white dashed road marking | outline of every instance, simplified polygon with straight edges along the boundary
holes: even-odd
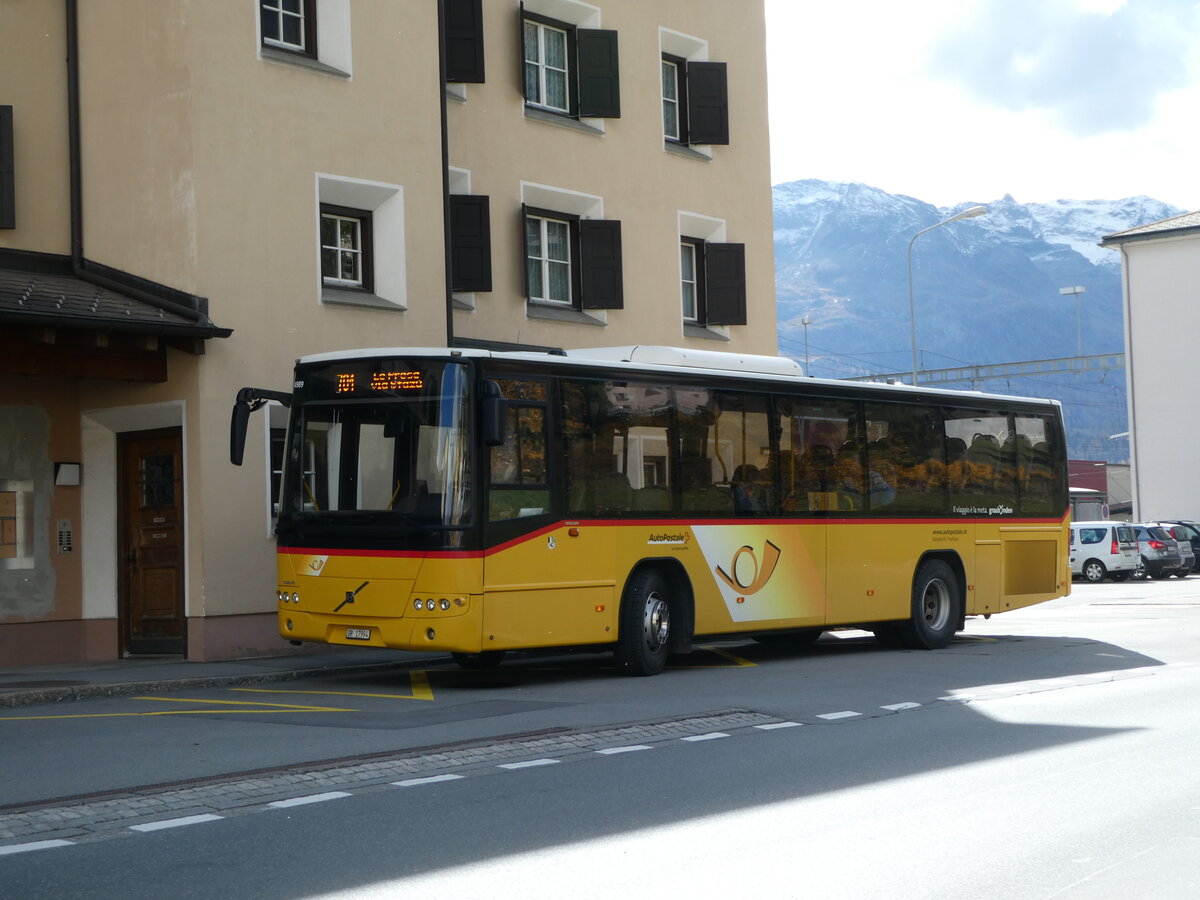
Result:
[[[335,791],[312,795],[292,798],[268,803],[267,806],[274,808],[286,808],[322,802],[335,799],[351,796],[349,792]]]
[[[0,856],[73,845],[74,842],[66,840],[44,840],[8,846],[4,847],[0,847]]]
[[[224,817],[213,814],[196,815],[130,826],[131,831],[148,832],[191,825],[211,821],[220,820]]]
[[[561,760],[553,759],[536,759],[527,761],[512,763],[500,764],[498,768],[511,770],[551,765],[559,763]]]
[[[464,777],[456,774],[442,774],[439,775],[415,778],[398,781],[390,783],[395,786],[406,787],[417,786],[461,779]]]
[[[802,723],[787,721],[763,724],[752,726],[755,728],[761,730],[772,730],[796,727],[800,727]]]
[[[729,736],[727,733],[719,732],[712,732],[710,733],[683,737],[681,740],[689,742],[698,742],[725,738]]]
[[[653,749],[650,745],[632,745],[626,746],[602,749],[595,751],[597,754],[610,755]]]
[[[817,718],[830,721],[861,716],[860,712],[846,710],[837,712],[823,714],[819,714]]]

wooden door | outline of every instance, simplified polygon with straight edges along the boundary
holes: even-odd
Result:
[[[165,654],[184,653],[185,621],[183,602],[183,509],[180,428],[125,434],[119,437],[119,538],[120,625],[123,654],[161,653]]]

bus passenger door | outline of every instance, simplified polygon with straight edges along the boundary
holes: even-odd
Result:
[[[535,378],[495,378],[507,403],[505,443],[490,449],[484,577],[484,621],[482,650],[606,643],[616,638],[611,626],[613,586],[612,528],[563,516],[563,467],[552,450],[558,443],[551,438],[550,395],[546,382]],[[617,503],[620,493],[615,479],[605,486]]]

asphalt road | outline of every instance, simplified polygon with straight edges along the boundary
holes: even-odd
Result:
[[[1194,702],[1200,682],[1200,577],[1182,581],[1079,585],[1071,598],[985,620],[972,618],[962,639],[943,652],[888,651],[851,632],[800,651],[733,641],[699,651],[656,679],[617,678],[601,657],[538,658],[508,663],[490,677],[438,668],[373,679],[367,676],[287,684],[287,694],[208,690],[150,699],[126,698],[15,710],[0,719],[0,770],[18,775],[0,780],[0,825],[25,824],[27,833],[0,840],[0,897],[257,896],[548,896],[608,897],[618,890],[709,896],[747,890],[794,897],[1192,897],[1200,895],[1200,706]],[[199,776],[261,771],[194,785]],[[143,791],[128,789],[173,781],[187,784]],[[102,795],[47,804],[52,797]]]

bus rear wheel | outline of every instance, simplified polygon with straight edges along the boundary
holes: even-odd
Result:
[[[656,675],[664,669],[667,660],[671,635],[671,612],[668,581],[657,569],[647,568],[639,571],[630,578],[621,601],[615,659],[618,670],[631,675]]]
[[[923,563],[917,570],[913,583],[910,619],[899,626],[899,633],[904,646],[913,649],[938,649],[947,646],[953,638],[963,614],[963,598],[958,580],[948,564],[938,559],[931,559]]]

